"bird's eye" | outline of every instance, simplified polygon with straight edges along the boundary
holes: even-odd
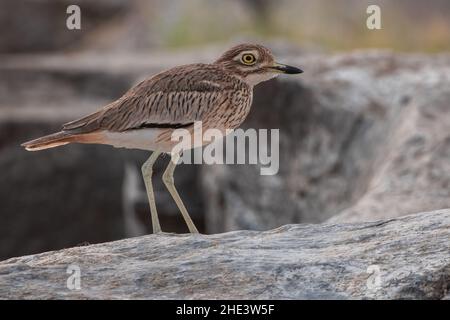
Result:
[[[247,53],[249,54],[246,54],[242,55],[241,60],[243,64],[247,65],[251,65],[255,63],[256,61],[255,55]]]

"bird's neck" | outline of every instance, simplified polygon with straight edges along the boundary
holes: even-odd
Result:
[[[276,73],[251,73],[245,76],[244,75],[243,81],[247,83],[248,85],[252,87],[262,82],[267,81],[279,75]]]

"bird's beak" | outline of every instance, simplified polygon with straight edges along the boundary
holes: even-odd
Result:
[[[288,74],[298,74],[303,73],[303,70],[299,69],[299,68],[283,64],[279,63],[274,63],[273,65],[268,68],[278,71],[277,72]]]

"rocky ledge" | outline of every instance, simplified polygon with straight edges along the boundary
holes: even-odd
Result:
[[[420,213],[399,218],[374,222],[344,224],[288,225],[267,232],[251,231],[237,231],[214,235],[165,234],[144,236],[106,243],[79,247],[10,259],[0,263],[0,299],[228,299],[431,299],[450,299],[450,209],[431,212]]]

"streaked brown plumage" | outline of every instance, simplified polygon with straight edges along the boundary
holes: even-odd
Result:
[[[46,136],[24,143],[23,146],[30,151],[35,151],[72,143],[87,143],[108,144],[118,147],[133,148],[156,151],[143,168],[144,177],[150,178],[148,173],[160,152],[170,153],[177,141],[171,141],[171,135],[174,130],[181,127],[192,131],[194,122],[201,121],[204,129],[214,128],[222,131],[238,127],[246,117],[251,107],[253,86],[275,76],[279,73],[301,73],[300,69],[276,63],[268,49],[260,45],[244,44],[231,48],[212,64],[194,64],[176,67],[160,73],[143,81],[128,91],[120,98],[94,113],[80,119],[64,124],[60,132]],[[165,182],[185,218],[191,232],[196,231],[173,185],[173,168],[169,165]],[[154,232],[160,231],[151,183],[146,180],[152,214]]]

